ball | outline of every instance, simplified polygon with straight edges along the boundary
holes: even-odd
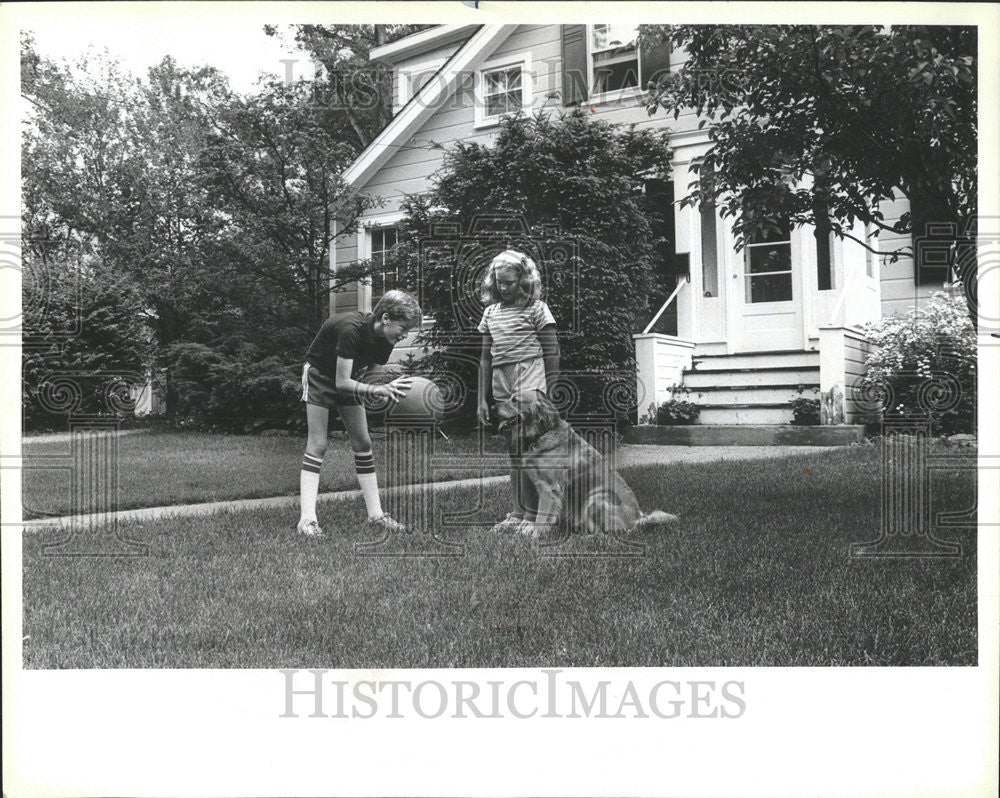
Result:
[[[444,403],[442,392],[434,382],[424,377],[414,376],[412,380],[412,385],[403,398],[397,402],[390,402],[386,410],[385,416],[388,423],[404,421],[411,422],[425,422],[440,421],[444,413]]]

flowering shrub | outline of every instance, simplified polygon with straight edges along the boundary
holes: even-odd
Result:
[[[914,308],[906,316],[894,316],[866,325],[865,335],[874,350],[865,363],[866,373],[861,386],[864,391],[880,399],[884,407],[883,418],[895,416],[930,416],[934,434],[974,431],[976,388],[976,336],[963,297],[937,293],[920,308]]]

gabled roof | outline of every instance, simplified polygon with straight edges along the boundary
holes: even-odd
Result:
[[[350,186],[361,189],[396,151],[397,147],[404,144],[419,130],[453,93],[461,75],[478,68],[492,53],[503,40],[512,33],[517,25],[481,25],[442,67],[434,78],[426,83],[403,107],[343,174],[342,178]]]

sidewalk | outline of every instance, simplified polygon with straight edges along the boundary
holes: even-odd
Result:
[[[616,463],[617,468],[638,465],[708,462],[726,460],[756,460],[810,453],[820,455],[843,447],[819,446],[754,446],[732,447],[692,446],[626,445],[617,450]],[[267,498],[232,500],[125,510],[114,512],[27,520],[23,522],[25,530],[59,527],[74,523],[85,524],[107,522],[112,516],[121,521],[149,521],[178,516],[191,517],[212,515],[216,513],[298,506],[298,495]],[[499,485],[509,481],[509,476],[479,477],[433,483],[423,483],[381,488],[383,496],[425,489],[446,490],[485,485]],[[360,489],[321,493],[318,497],[319,502],[344,501],[360,498]]]
[[[52,443],[68,441],[72,439],[73,434],[69,432],[58,432],[54,433],[30,434],[26,435],[22,434],[22,443]],[[150,433],[150,428],[139,428],[137,429],[115,430],[112,432],[118,437],[142,433]]]

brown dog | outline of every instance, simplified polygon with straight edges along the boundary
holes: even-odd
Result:
[[[561,525],[590,534],[631,530],[642,526],[676,521],[678,517],[658,510],[643,514],[631,489],[600,453],[573,431],[570,425],[560,417],[555,407],[544,394],[536,393],[522,398],[518,403],[519,413],[512,433],[520,438],[523,454],[522,462],[527,476],[538,493],[538,513],[531,533],[535,536],[544,531]]]

